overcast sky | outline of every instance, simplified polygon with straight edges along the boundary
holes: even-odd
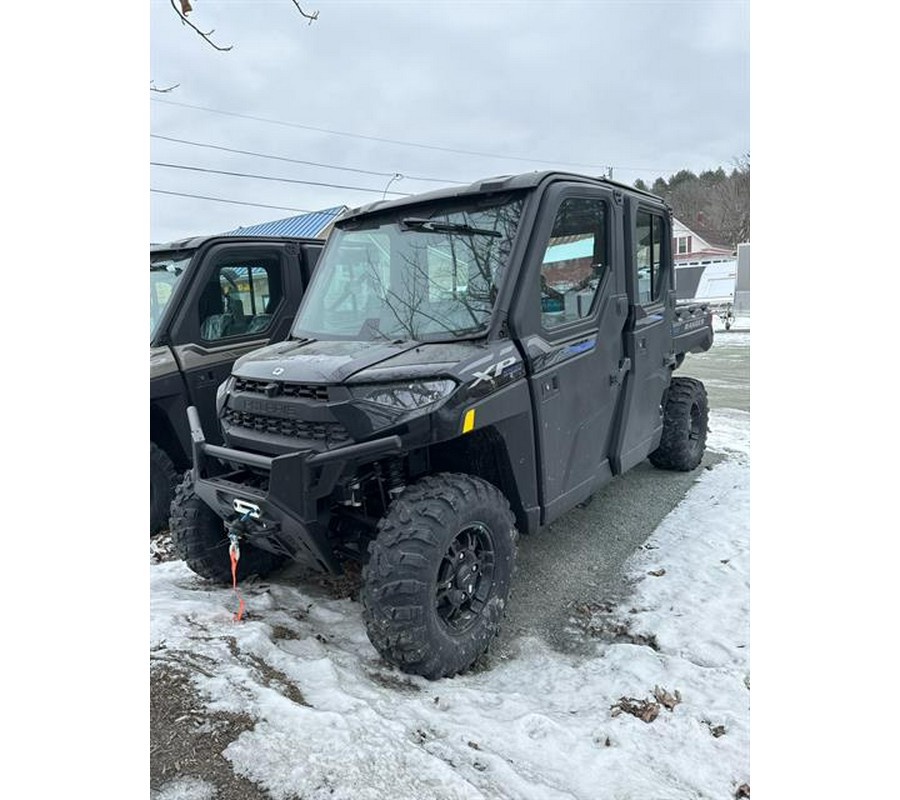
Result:
[[[181,84],[169,94],[151,93],[151,134],[343,168],[310,166],[151,138],[151,158],[154,162],[370,189],[366,191],[229,176],[152,165],[151,189],[304,210],[360,204],[380,198],[395,172],[405,176],[392,182],[388,191],[414,193],[491,176],[556,167],[598,175],[612,165],[614,178],[630,183],[687,168],[697,171],[730,163],[749,149],[749,8],[746,2],[603,2],[346,2],[301,0],[304,11],[319,11],[319,19],[309,26],[289,0],[194,0],[190,20],[232,51],[217,52],[180,23],[167,0],[151,0],[151,78],[158,87]],[[158,242],[286,217],[296,212],[151,193],[151,241]]]

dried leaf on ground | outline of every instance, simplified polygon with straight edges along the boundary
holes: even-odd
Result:
[[[745,783],[739,786],[735,794],[736,800],[738,800],[741,798],[750,798],[750,788],[748,783]]]
[[[682,700],[680,693],[677,689],[673,693],[669,693],[666,689],[656,686],[653,691],[653,694],[656,700],[668,710],[672,711]]]
[[[648,699],[644,699],[621,697],[618,702],[611,707],[611,715],[614,717],[619,715],[623,711],[636,717],[647,723],[649,723],[656,719],[659,713],[659,704]]]
[[[659,568],[661,569],[650,571],[649,570],[648,575],[656,577],[660,577],[666,574],[666,570],[663,568]]]
[[[646,646],[658,651],[659,647],[654,634],[632,633],[629,622],[617,619],[614,614],[615,605],[605,602],[597,603],[577,602],[569,604],[576,613],[571,619],[573,623],[585,634],[593,638],[601,639],[611,643],[627,643]]]

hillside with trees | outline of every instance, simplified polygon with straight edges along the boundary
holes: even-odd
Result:
[[[675,217],[710,243],[733,247],[750,240],[750,155],[735,160],[734,166],[729,175],[723,168],[704,171],[697,175],[689,170],[681,170],[668,178],[659,177],[649,186],[640,179],[634,183],[636,188],[650,191],[662,197],[672,206]]]

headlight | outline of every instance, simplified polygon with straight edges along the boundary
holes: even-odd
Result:
[[[216,408],[217,416],[220,415],[225,404],[228,395],[233,388],[235,381],[234,377],[230,376],[217,388],[216,397]]]
[[[359,385],[350,387],[350,392],[355,399],[369,402],[378,405],[400,410],[413,410],[422,408],[442,400],[451,394],[457,386],[453,380],[436,380],[395,383],[380,385]]]

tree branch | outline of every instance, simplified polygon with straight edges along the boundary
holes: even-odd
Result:
[[[188,0],[180,0],[181,10],[176,5],[174,0],[170,0],[170,4],[182,23],[192,29],[205,41],[212,47],[218,51],[230,51],[233,46],[231,45],[223,47],[216,44],[210,37],[214,32],[214,28],[205,33],[187,19],[186,13],[192,9]]]
[[[298,2],[298,0],[292,0],[299,13],[305,18],[309,20],[309,25],[318,19],[319,12],[318,10],[310,14],[306,13],[301,7]]]
[[[155,86],[155,82],[151,80],[150,83],[150,90],[154,92],[162,93],[166,93],[170,92],[176,88],[180,87],[180,84],[175,84],[169,87],[165,88],[159,88]]]

